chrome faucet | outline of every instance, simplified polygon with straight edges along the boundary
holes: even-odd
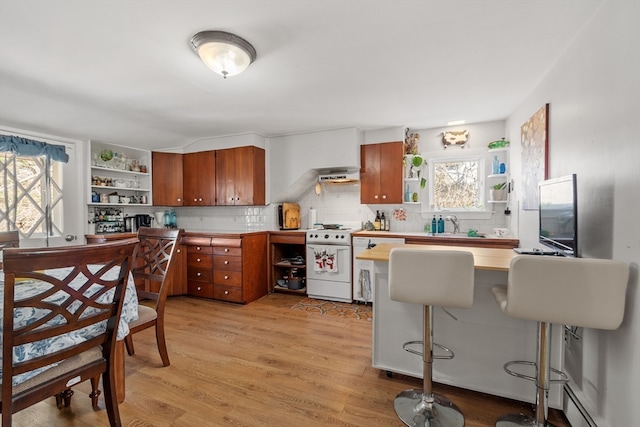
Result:
[[[453,233],[455,234],[459,232],[459,223],[457,217],[454,215],[450,215],[446,217],[446,219],[452,222],[454,228]]]

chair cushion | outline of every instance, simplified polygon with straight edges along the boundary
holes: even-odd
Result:
[[[103,359],[102,348],[98,346],[65,360],[57,365],[13,387],[13,395],[17,394],[69,372],[75,369],[86,365],[92,362]]]
[[[132,329],[137,326],[151,321],[157,318],[157,313],[154,309],[142,304],[138,306],[138,319],[133,321],[129,323],[129,328]]]

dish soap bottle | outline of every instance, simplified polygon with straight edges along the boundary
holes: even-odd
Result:
[[[434,236],[438,231],[437,226],[437,222],[436,217],[434,214],[431,224],[431,231]]]
[[[444,221],[441,215],[437,222],[438,233],[444,233],[444,230],[445,226]]]

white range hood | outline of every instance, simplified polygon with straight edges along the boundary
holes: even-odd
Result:
[[[338,184],[353,183],[358,182],[360,178],[359,168],[355,167],[348,168],[337,168],[328,170],[328,169],[318,169],[319,179],[320,183],[334,184]]]

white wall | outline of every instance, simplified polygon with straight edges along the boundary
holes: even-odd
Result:
[[[541,83],[507,120],[507,136],[512,142],[512,170],[515,176],[521,175],[520,148],[520,127],[535,111],[546,103],[550,103],[549,158],[549,178],[577,173],[579,206],[578,217],[579,249],[583,257],[606,258],[624,261],[630,265],[631,271],[624,322],[617,331],[585,330],[581,354],[569,354],[568,368],[578,383],[578,395],[601,426],[627,426],[638,425],[640,410],[637,399],[640,394],[640,295],[638,291],[638,266],[640,260],[640,100],[640,1],[606,1]],[[537,246],[537,211],[520,211],[519,235],[522,246]],[[521,194],[521,180],[516,180],[517,194]]]

